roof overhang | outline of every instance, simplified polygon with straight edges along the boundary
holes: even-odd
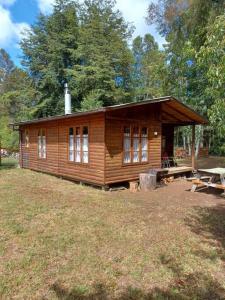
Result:
[[[203,124],[208,124],[208,120],[203,117],[192,109],[184,104],[176,98],[169,96],[165,96],[167,97],[162,97],[143,101],[139,102],[134,102],[105,107],[99,109],[83,112],[78,112],[68,115],[63,115],[44,118],[15,123],[10,125],[12,125],[15,127],[26,125],[35,124],[52,121],[55,121],[72,118],[91,115],[99,113],[103,113],[112,111],[121,110],[143,106],[147,107],[156,104],[160,104],[161,108],[162,116],[161,122],[167,124],[174,124],[175,126]]]

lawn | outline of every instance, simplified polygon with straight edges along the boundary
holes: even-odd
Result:
[[[132,193],[128,191],[106,192],[60,179],[47,175],[26,170],[5,168],[0,171],[0,299],[79,299],[83,300],[94,299],[144,300],[151,299],[225,299],[225,199],[218,194],[206,193],[190,193],[190,183],[183,180],[179,180],[149,193]]]

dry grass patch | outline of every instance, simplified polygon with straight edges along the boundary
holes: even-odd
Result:
[[[152,192],[132,194],[128,191],[112,192],[104,192],[90,187],[82,186],[50,176],[26,170],[14,169],[0,171],[0,295],[5,299],[151,299],[225,299],[224,291],[225,225],[224,200],[218,196],[199,193],[193,195],[187,191],[189,184],[183,181],[177,181],[168,186]],[[218,223],[218,213],[221,219]]]

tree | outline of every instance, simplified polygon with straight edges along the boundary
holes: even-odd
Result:
[[[1,88],[6,76],[15,68],[14,64],[10,58],[8,54],[4,49],[0,49],[0,93],[2,93]]]
[[[77,53],[78,57],[78,63],[69,71],[80,96],[81,103],[85,99],[95,97],[92,102],[94,109],[101,102],[104,106],[128,101],[131,93],[131,79],[132,55],[127,43],[127,39],[131,36],[131,30],[122,17],[120,12],[115,9],[115,1],[107,0],[86,0],[82,6],[80,12],[80,30]],[[96,106],[94,103],[96,100]]]
[[[222,152],[225,153],[225,148],[223,143],[225,143],[224,134],[225,136],[225,94],[224,90],[225,82],[225,15],[221,15],[216,18],[214,23],[211,24],[208,28],[205,44],[200,48],[198,55],[198,62],[204,71],[204,75],[207,86],[205,90],[205,94],[211,99],[212,105],[208,111],[208,115],[213,128],[217,128],[213,132],[213,134],[218,136],[218,140],[214,138],[215,148],[217,148],[220,153]]]
[[[164,52],[159,50],[158,44],[155,41],[153,36],[147,33],[143,38],[139,36],[134,39],[132,49],[135,60],[134,69],[133,80],[137,99],[140,100],[147,98],[151,98],[161,96],[164,94],[166,87],[166,80],[167,68],[165,56]]]
[[[64,83],[68,82],[70,86],[71,77],[68,74],[68,69],[72,68],[77,59],[75,50],[77,49],[78,33],[77,4],[72,1],[66,0],[57,0],[53,11],[52,15],[48,16],[41,15],[39,16],[36,24],[31,27],[31,29],[24,38],[21,43],[21,47],[23,51],[23,63],[32,78],[36,89],[40,95],[40,97],[36,103],[36,108],[34,114],[36,117],[40,117],[62,113],[64,105],[63,97]],[[72,89],[72,96],[77,96],[76,90]]]
[[[37,22],[31,29],[23,40],[21,44],[24,54],[23,63],[29,73],[34,81],[35,87],[40,94],[40,98],[36,105],[35,116],[42,117],[42,116],[58,114],[63,112],[64,103],[63,98],[63,85],[67,81],[72,95],[72,104],[74,110],[84,109],[88,101],[88,107],[98,107],[99,103],[106,105],[130,100],[132,89],[130,72],[132,65],[132,55],[127,43],[127,38],[130,37],[131,31],[119,12],[115,8],[115,2],[111,0],[88,0],[84,1],[83,5],[78,5],[76,1],[62,0],[57,0],[52,15],[48,16],[40,15]],[[85,101],[84,105],[81,101]]]
[[[209,26],[214,23],[215,18],[223,12],[224,6],[224,0],[213,1],[209,0],[161,0],[156,3],[151,3],[149,7],[147,19],[149,24],[155,23],[159,31],[166,39],[167,43],[166,52],[166,56],[168,64],[168,93],[178,97],[202,114],[207,116],[209,111],[214,104],[214,99],[207,91],[209,82],[209,78],[205,76],[207,69],[207,63],[200,64],[198,58],[201,47],[206,43]],[[201,126],[197,137],[201,138],[203,135],[203,129]],[[197,138],[197,149],[201,140]]]

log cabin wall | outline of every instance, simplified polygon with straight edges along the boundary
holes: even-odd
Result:
[[[87,116],[51,121],[24,126],[20,128],[22,133],[28,130],[29,134],[29,147],[25,149],[24,145],[21,148],[21,158],[26,153],[29,163],[28,169],[31,169],[69,178],[74,180],[97,184],[98,185],[104,185],[104,126],[104,113],[100,113]],[[89,144],[89,160],[88,164],[71,162],[69,160],[69,128],[73,127],[74,128],[79,126],[88,126]],[[44,129],[46,132],[46,159],[40,159],[38,156],[38,133],[40,129]]]
[[[161,110],[160,105],[156,104],[148,107],[138,107],[130,109],[126,109],[119,111],[110,112],[106,113],[106,127],[105,131],[106,135],[105,180],[105,184],[109,184],[137,179],[139,177],[139,173],[146,171],[151,168],[161,168]],[[127,165],[123,163],[123,130],[124,126],[146,126],[148,129],[148,162],[144,163],[138,163]],[[157,131],[157,136],[153,133]]]

